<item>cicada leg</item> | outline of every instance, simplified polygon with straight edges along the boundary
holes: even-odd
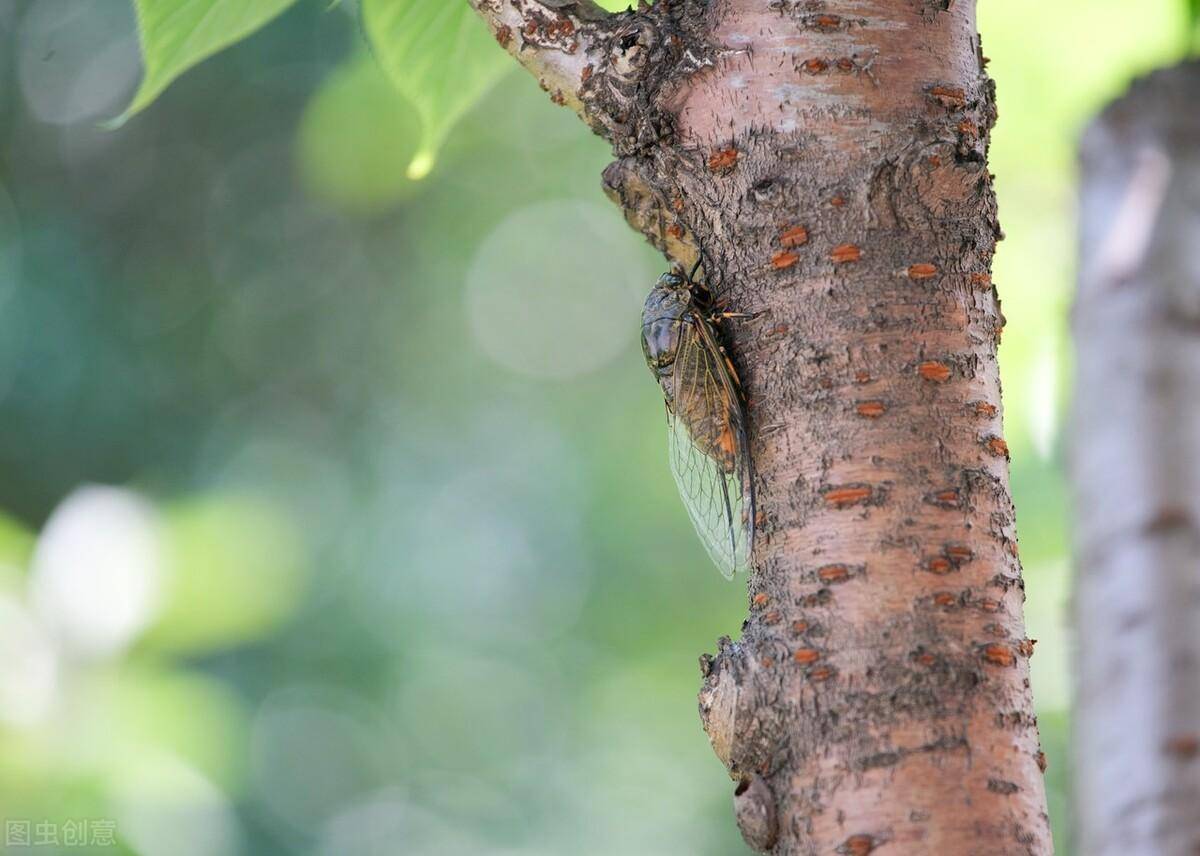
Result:
[[[754,319],[766,314],[765,310],[753,312],[733,312],[723,311],[724,305],[722,304],[715,307],[718,311],[713,312],[709,317],[710,323],[715,323],[721,320],[728,319]]]

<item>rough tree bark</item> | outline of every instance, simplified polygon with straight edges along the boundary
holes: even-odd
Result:
[[[1169,856],[1197,853],[1200,848],[1200,535],[1200,91],[1200,61],[1151,74],[1105,110],[1083,137],[1080,272],[1073,324],[1077,351],[1071,471],[1075,495],[1077,672],[1074,757],[1076,815],[1080,853]]]
[[[780,854],[1050,854],[1038,735],[1030,696],[1021,579],[1001,420],[996,346],[1003,321],[988,269],[999,230],[985,157],[995,110],[970,0],[673,0],[610,16],[586,0],[471,0],[503,46],[536,75],[555,102],[569,106],[613,145],[617,160],[604,173],[604,186],[634,226],[673,260],[688,266],[703,247],[706,277],[736,311],[757,314],[724,327],[747,394],[760,511],[747,619],[741,641],[721,640],[717,654],[702,658],[701,716],[715,750],[736,781],[735,814],[749,844]]]

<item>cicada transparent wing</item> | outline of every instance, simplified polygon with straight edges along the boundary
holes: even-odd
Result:
[[[688,514],[710,557],[727,579],[749,566],[754,520],[753,486],[745,420],[736,377],[706,319],[690,312],[681,328],[668,405],[670,465]]]

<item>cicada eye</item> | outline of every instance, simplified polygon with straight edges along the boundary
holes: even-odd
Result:
[[[679,321],[671,319],[656,321],[643,327],[642,336],[643,351],[647,362],[652,368],[665,368],[674,362],[679,342]]]

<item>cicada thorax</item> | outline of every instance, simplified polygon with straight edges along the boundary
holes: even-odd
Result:
[[[684,281],[671,274],[665,274],[648,295],[643,312],[642,341],[644,355],[651,370],[661,382],[669,380],[680,349],[684,333],[683,326],[694,312],[693,298]]]

